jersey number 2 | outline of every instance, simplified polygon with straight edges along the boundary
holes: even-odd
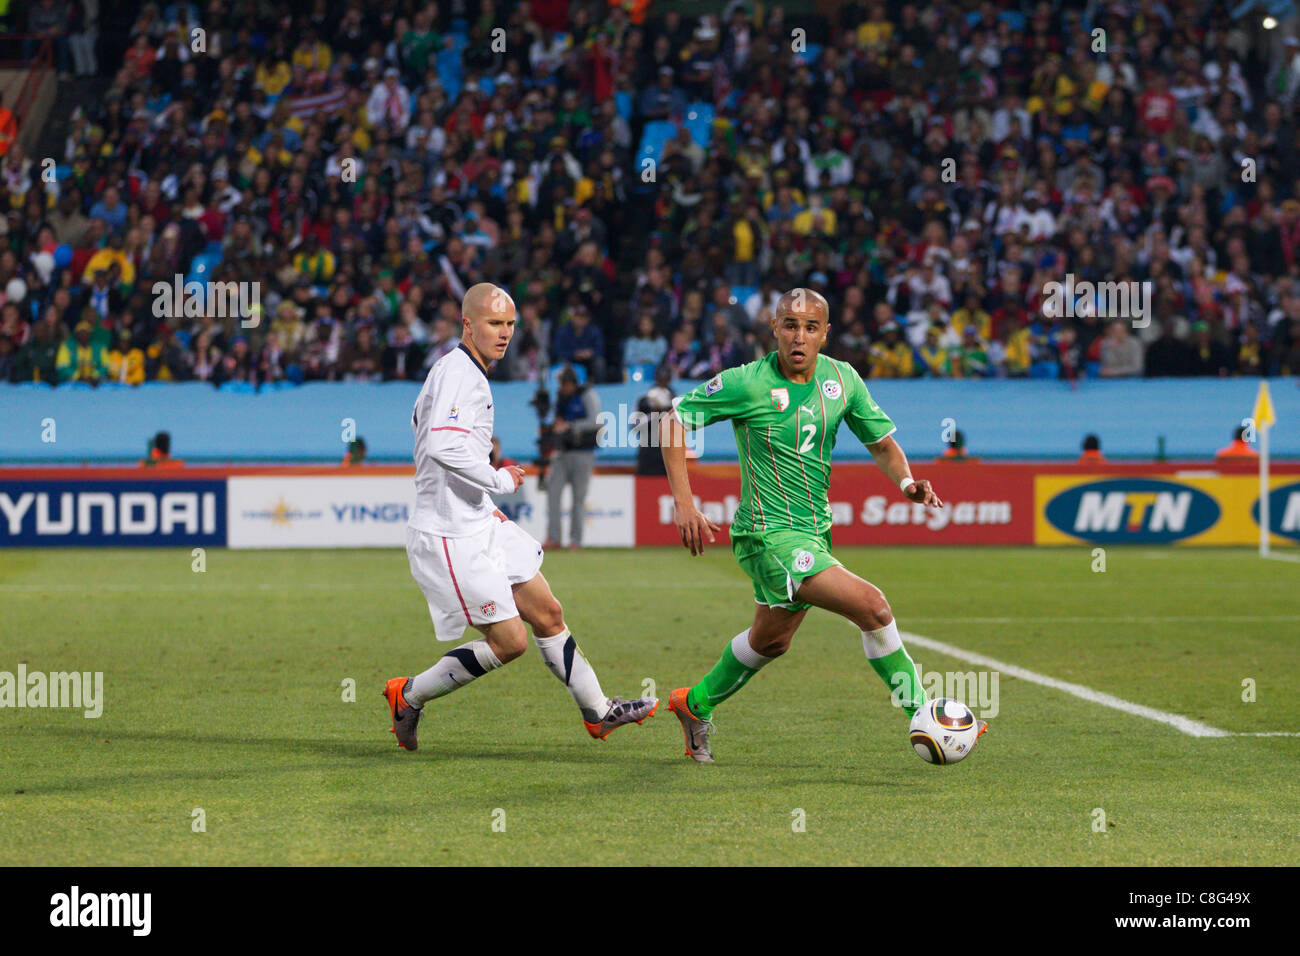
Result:
[[[816,423],[811,423],[802,426],[801,430],[804,434],[804,438],[798,449],[799,454],[804,454],[810,451],[816,431]]]

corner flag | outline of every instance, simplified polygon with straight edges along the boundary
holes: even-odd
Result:
[[[1269,474],[1269,432],[1276,419],[1267,383],[1262,380],[1252,415],[1259,440],[1259,469],[1260,486],[1259,513],[1260,535],[1260,555],[1267,557],[1270,551]]]
[[[1267,382],[1261,381],[1252,416],[1256,429],[1266,428],[1275,423],[1276,419]]]

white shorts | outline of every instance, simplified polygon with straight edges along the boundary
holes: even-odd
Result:
[[[530,581],[539,571],[544,556],[540,544],[512,521],[493,521],[488,530],[470,537],[446,538],[407,527],[407,551],[412,576],[425,594],[438,641],[461,640],[467,627],[495,623],[519,616],[513,597],[512,587]]]

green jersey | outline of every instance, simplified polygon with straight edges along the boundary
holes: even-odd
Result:
[[[674,407],[684,426],[693,430],[723,419],[732,420],[741,471],[741,501],[732,525],[733,534],[788,530],[819,533],[831,530],[831,512],[828,495],[832,453],[841,421],[846,421],[853,434],[865,444],[876,443],[894,432],[896,426],[874,402],[857,371],[849,364],[819,354],[813,378],[803,385],[788,380],[780,371],[775,351],[761,360],[726,370],[674,401]]]

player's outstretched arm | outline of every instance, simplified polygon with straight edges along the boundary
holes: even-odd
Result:
[[[912,479],[906,456],[901,447],[890,435],[877,442],[870,443],[865,446],[872,455],[875,462],[891,481],[898,485],[905,497],[914,502],[942,509],[943,503],[933,491],[929,481]]]
[[[685,453],[685,428],[673,415],[664,415],[661,420],[659,440],[668,478],[675,503],[675,522],[684,547],[688,548],[693,556],[703,552],[705,538],[712,544],[715,540],[714,533],[722,530],[702,514],[696,506],[690,486]]]

